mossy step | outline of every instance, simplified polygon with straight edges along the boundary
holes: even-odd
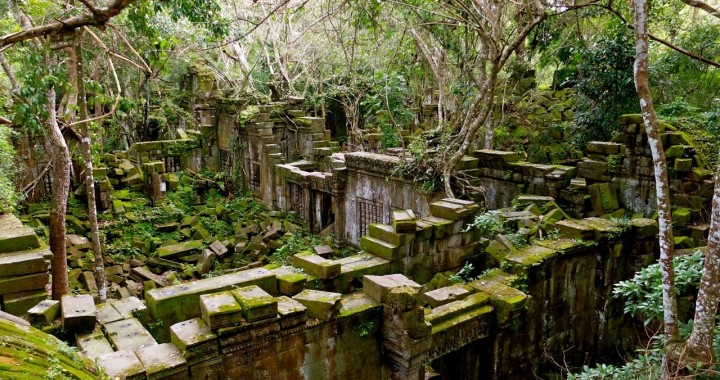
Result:
[[[190,359],[202,355],[210,355],[218,352],[218,347],[215,341],[218,338],[201,318],[195,318],[175,324],[170,327],[171,339],[171,343],[177,347],[183,354],[186,359]]]
[[[307,313],[309,317],[321,320],[328,320],[335,316],[335,315],[339,309],[339,302],[342,297],[342,294],[338,293],[307,289],[291,298],[302,304],[307,308]]]
[[[362,236],[360,244],[360,248],[368,252],[385,259],[390,260],[395,260],[400,258],[399,255],[400,250],[398,246],[375,238],[367,236]]]
[[[30,250],[25,250],[2,254],[0,254],[0,278],[4,277],[17,276],[35,273],[44,272],[48,270],[48,265],[44,258],[52,256],[48,248],[44,247]]]
[[[595,153],[607,155],[615,155],[624,153],[625,147],[623,144],[608,142],[593,141],[586,144],[586,149],[588,153]]]
[[[414,233],[416,230],[416,220],[417,220],[413,211],[409,209],[405,210],[399,210],[393,211],[392,220],[392,225],[396,232],[401,233]]]
[[[455,222],[452,220],[447,219],[434,216],[429,216],[422,219],[420,221],[429,224],[433,226],[433,237],[436,239],[441,239],[450,233],[451,233],[452,227]]]
[[[445,304],[455,301],[461,300],[475,292],[471,287],[464,285],[453,285],[451,286],[445,287],[430,291],[422,294],[422,300],[432,308],[436,308]]]
[[[166,343],[153,346],[145,347],[135,350],[136,355],[145,368],[146,374],[148,380],[159,379],[169,379],[173,378],[182,379],[187,378],[187,362],[178,348],[171,344]]]
[[[443,200],[443,201],[434,202],[430,204],[430,212],[433,216],[454,221],[462,219],[470,214],[470,210],[464,206],[456,203]]]
[[[341,318],[349,317],[373,310],[378,310],[382,308],[382,304],[374,300],[363,293],[352,293],[354,294],[343,295],[340,302],[338,317]]]
[[[456,170],[463,170],[474,169],[478,167],[480,161],[478,158],[470,156],[463,156],[460,160],[456,166]]]
[[[515,162],[519,160],[519,156],[516,152],[504,151],[491,150],[487,149],[481,150],[476,150],[471,154],[475,157],[479,159],[479,166],[484,167],[502,168],[506,168],[508,163]]]
[[[376,301],[383,303],[387,301],[388,296],[393,289],[401,287],[411,287],[416,293],[421,287],[421,285],[411,280],[402,274],[392,274],[388,275],[377,276],[373,275],[367,275],[363,277],[363,292]]]
[[[504,258],[504,261],[511,263],[511,265],[516,266],[518,265],[525,268],[539,265],[546,260],[556,256],[558,251],[537,245],[533,245],[512,253],[511,253]]]
[[[306,273],[324,279],[330,279],[338,276],[341,272],[341,265],[309,251],[303,251],[292,256],[292,263],[295,267],[302,268]]]
[[[83,351],[86,356],[92,360],[96,360],[101,356],[114,352],[112,347],[100,328],[88,333],[76,335],[76,344],[79,350]]]
[[[353,279],[361,279],[366,275],[383,275],[389,273],[391,269],[390,261],[368,253],[364,253],[336,260],[336,262],[341,263],[341,275],[336,279],[338,285],[350,284]]]
[[[251,322],[274,317],[278,314],[278,309],[277,300],[258,286],[254,285],[232,290],[231,292],[242,308],[242,314],[246,321]]]
[[[461,300],[453,301],[432,309],[430,313],[425,316],[426,321],[434,325],[443,323],[464,314],[470,313],[481,308],[488,303],[490,298],[488,294],[483,292],[478,292],[467,297]]]
[[[162,321],[167,326],[200,316],[199,295],[226,290],[236,287],[252,285],[258,285],[270,294],[277,294],[277,281],[275,275],[266,269],[262,268],[254,268],[225,275],[167,287],[155,289],[146,292],[146,304],[152,317]]]
[[[281,267],[270,269],[276,276],[278,285],[278,291],[282,294],[289,296],[293,296],[303,290],[306,286],[308,275],[302,272],[302,270],[293,266],[281,266]]]
[[[474,289],[487,293],[490,297],[490,302],[495,309],[499,325],[508,322],[511,313],[522,308],[526,303],[529,297],[525,293],[509,286],[501,282],[493,281],[488,278],[481,278],[468,285]]]
[[[229,327],[242,322],[242,308],[230,291],[224,291],[216,293],[200,295],[200,308],[203,321],[212,329],[217,329],[225,327]]]
[[[164,246],[160,247],[157,252],[158,256],[163,259],[171,259],[189,255],[193,253],[199,252],[204,246],[202,240],[193,240],[191,241],[183,242]]]
[[[40,241],[33,229],[23,226],[19,219],[11,214],[0,215],[0,253],[8,252],[29,250],[40,247]]]
[[[399,246],[405,243],[407,239],[407,235],[404,235],[396,232],[393,226],[384,224],[374,223],[369,225],[368,230],[368,236],[376,239],[381,240],[393,245]]]
[[[106,335],[113,346],[117,351],[126,350],[133,351],[139,348],[158,344],[153,337],[136,318],[130,318],[106,324],[104,327]]]

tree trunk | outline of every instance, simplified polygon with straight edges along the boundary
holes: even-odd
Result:
[[[98,295],[101,302],[107,301],[107,290],[105,278],[103,255],[99,232],[96,201],[93,170],[91,137],[87,122],[82,122],[79,124],[82,137],[81,149],[85,163],[85,184],[87,196],[89,225],[95,262],[94,272],[98,290]],[[79,35],[77,43],[73,47],[75,54],[77,85],[77,96],[78,114],[81,121],[86,120],[88,115],[85,88],[84,85],[84,62],[82,57],[81,44],[81,39],[82,35]]]
[[[715,325],[718,303],[720,299],[720,163],[719,163],[715,181],[715,189],[712,204],[711,222],[704,266],[705,270],[701,279],[696,305],[693,330],[686,343],[686,351],[689,360],[699,360],[705,363],[711,363],[713,358],[713,329]]]
[[[50,219],[50,248],[53,255],[51,263],[52,269],[52,298],[58,300],[69,291],[67,268],[66,241],[66,229],[65,220],[70,182],[70,175],[71,161],[69,151],[57,121],[56,106],[56,94],[53,86],[47,93],[48,99],[48,109],[49,115],[48,122],[50,130],[49,137],[53,150],[53,167],[52,172],[53,180]]]
[[[648,55],[648,9],[647,0],[634,0],[635,10],[634,14],[636,29],[636,51],[634,72],[635,84],[648,137],[648,141],[652,154],[654,168],[659,228],[660,263],[662,282],[664,341],[665,346],[678,338],[677,303],[675,295],[675,287],[673,261],[673,238],[670,203],[665,154],[660,138],[659,124],[651,98],[648,77],[649,60]],[[663,359],[663,379],[668,377],[666,354]]]

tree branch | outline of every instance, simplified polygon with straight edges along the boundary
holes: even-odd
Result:
[[[6,46],[34,38],[54,33],[66,33],[85,26],[102,26],[136,0],[115,0],[105,9],[99,10],[94,14],[86,14],[72,17],[52,22],[39,26],[13,33],[0,37],[0,47]]]
[[[693,7],[701,9],[713,16],[717,18],[720,18],[720,10],[700,0],[680,0],[682,1],[686,4]]]

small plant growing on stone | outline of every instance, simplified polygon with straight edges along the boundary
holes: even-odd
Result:
[[[481,214],[477,215],[472,223],[467,225],[464,231],[465,232],[469,231],[473,229],[477,229],[481,235],[488,237],[493,237],[502,231],[503,227],[502,223],[498,219],[494,212],[488,212]]]
[[[375,326],[374,322],[369,321],[361,324],[358,328],[358,330],[360,337],[365,337],[371,335],[374,330]]]
[[[466,262],[462,268],[456,273],[449,277],[449,280],[453,283],[462,283],[467,282],[472,280],[471,274],[475,267],[470,263]]]

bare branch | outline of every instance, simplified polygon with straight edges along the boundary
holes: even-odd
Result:
[[[700,0],[680,0],[682,1],[686,4],[693,7],[703,10],[713,16],[717,18],[720,18],[720,10],[719,10],[711,5]]]
[[[0,37],[0,47],[6,46],[34,38],[54,33],[67,33],[79,28],[86,26],[103,26],[113,17],[117,15],[136,0],[114,0],[106,9],[99,10],[97,14],[85,14],[68,18],[63,20],[54,21],[40,26],[34,27]]]

